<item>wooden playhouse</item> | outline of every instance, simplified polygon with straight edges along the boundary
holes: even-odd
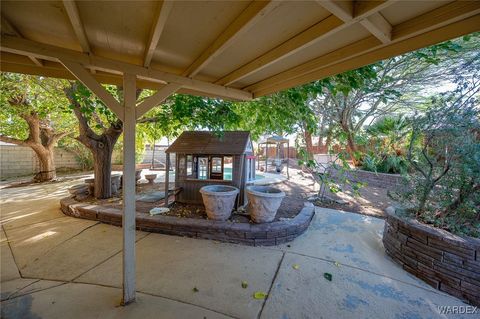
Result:
[[[177,138],[171,146],[166,149],[167,159],[167,173],[170,165],[170,154],[175,152],[175,188],[180,188],[180,192],[175,196],[175,200],[181,203],[194,204],[202,204],[202,197],[199,191],[201,187],[214,184],[229,185],[239,188],[240,192],[236,202],[236,206],[245,204],[244,190],[247,183],[255,179],[255,159],[249,131],[228,131],[217,133],[202,131],[185,131]]]

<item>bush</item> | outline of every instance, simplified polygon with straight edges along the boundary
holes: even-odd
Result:
[[[405,156],[405,144],[410,128],[409,123],[406,118],[401,116],[395,117],[388,116],[381,118],[367,128],[366,132],[369,136],[371,150],[364,155],[362,162],[362,167],[364,170],[377,172],[399,174],[403,174],[407,173],[408,163]]]
[[[384,155],[378,155],[373,153],[369,153],[364,156],[362,164],[362,169],[368,171],[384,173],[397,174],[406,174],[408,167],[408,163],[407,159],[403,156],[399,156],[394,154]]]
[[[400,198],[410,209],[419,220],[448,230],[454,233],[476,237],[480,237],[480,110],[477,99],[472,94],[466,97],[462,93],[464,88],[459,92],[434,99],[427,109],[424,115],[416,117],[412,124],[413,131],[409,142],[408,155],[408,160],[414,172],[408,177],[409,191],[402,193]]]

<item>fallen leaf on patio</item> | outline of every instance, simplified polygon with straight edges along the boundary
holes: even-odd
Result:
[[[248,283],[246,281],[242,281],[241,285],[242,287],[242,288],[246,289],[248,287]]]
[[[328,280],[328,281],[332,281],[332,274],[328,273],[324,273],[324,278]]]
[[[196,287],[195,287],[191,290],[193,290],[193,292],[196,292],[194,293],[199,292],[199,289]]]
[[[265,299],[268,294],[267,293],[258,291],[259,292],[255,292],[253,296],[254,298],[255,299],[259,299],[257,300],[264,299]]]
[[[293,269],[298,270],[299,269],[299,265],[298,264],[294,264],[292,267]]]
[[[337,261],[336,260],[334,264],[336,265],[334,266],[340,267],[340,263]]]

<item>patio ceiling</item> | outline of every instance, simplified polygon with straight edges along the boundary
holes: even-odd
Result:
[[[72,73],[78,75],[80,65],[88,69],[91,77],[102,83],[122,84],[122,73],[135,74],[138,87],[164,90],[157,100],[179,89],[180,92],[240,100],[246,100],[319,79],[406,52],[480,30],[480,1],[396,1],[119,1],[2,1],[1,70],[5,71],[73,79]],[[145,105],[145,111],[152,105]]]

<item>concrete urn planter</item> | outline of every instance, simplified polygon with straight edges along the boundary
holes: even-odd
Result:
[[[227,220],[230,216],[233,209],[236,197],[239,192],[238,188],[232,186],[222,185],[209,185],[201,188],[200,191],[207,214],[208,218],[214,220]]]
[[[277,211],[280,206],[282,201],[285,196],[285,193],[279,189],[273,187],[267,186],[248,186],[246,190],[248,201],[247,210],[252,220],[256,223],[261,223],[270,222],[274,220]]]

